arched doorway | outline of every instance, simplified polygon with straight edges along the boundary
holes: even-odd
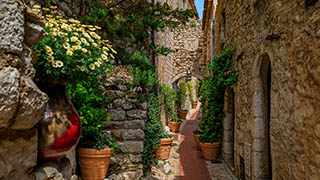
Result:
[[[253,160],[252,169],[254,179],[272,179],[272,164],[271,153],[270,130],[271,96],[271,81],[272,69],[270,59],[268,55],[264,54],[255,62],[253,74],[254,78],[254,88],[253,105],[254,119],[252,132],[253,134],[253,149],[252,156]]]

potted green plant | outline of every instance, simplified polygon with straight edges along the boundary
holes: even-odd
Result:
[[[97,34],[96,30],[100,28],[92,25],[85,25],[74,19],[63,19],[61,15],[56,12],[56,7],[45,8],[35,5],[34,10],[42,14],[45,20],[45,30],[48,34],[43,40],[31,47],[36,70],[35,81],[41,90],[47,93],[49,97],[49,104],[46,110],[48,117],[41,120],[39,128],[40,132],[40,138],[39,155],[44,159],[56,159],[65,155],[75,147],[80,136],[81,128],[79,116],[66,94],[66,84],[84,80],[89,77],[104,74],[110,65],[109,62],[113,57],[112,53],[116,53],[112,48],[108,41],[104,40]],[[56,123],[61,121],[64,123]]]
[[[186,99],[186,94],[187,90],[186,83],[184,81],[179,84],[179,88],[177,92],[177,98],[176,103],[178,111],[178,117],[182,119],[186,119],[186,118],[188,111],[187,109],[183,109]]]
[[[82,131],[79,142],[77,151],[79,158],[79,162],[83,179],[90,179],[94,178],[99,179],[104,179],[107,172],[111,157],[115,151],[119,147],[114,138],[105,136],[101,131],[105,128],[103,122],[108,120],[109,116],[105,110],[105,105],[106,101],[105,97],[101,96],[102,92],[100,79],[96,77],[92,77],[84,81],[78,82],[67,86],[68,90],[68,94],[75,106],[79,114],[82,126]]]
[[[199,138],[200,142],[200,145],[204,158],[208,160],[216,160],[220,147],[220,143],[222,139],[223,135],[223,129],[222,120],[224,116],[223,108],[224,104],[224,94],[226,89],[232,85],[237,82],[238,73],[232,70],[232,58],[233,48],[228,48],[213,59],[212,64],[209,65],[209,70],[211,71],[211,75],[203,80],[200,93],[201,93],[201,100],[203,112],[202,119],[201,134]]]
[[[196,109],[197,105],[198,104],[194,101],[193,90],[193,85],[191,81],[188,83],[189,92],[189,96],[192,106],[193,109]]]
[[[156,158],[159,160],[167,160],[169,158],[171,147],[171,145],[173,141],[173,137],[170,135],[163,132],[164,133],[161,133],[159,137],[160,137],[160,143],[157,145],[159,145],[156,150],[155,152],[156,154]]]
[[[169,86],[163,85],[161,89],[161,93],[163,96],[163,102],[166,112],[168,116],[171,120],[169,121],[169,125],[172,132],[178,132],[181,123],[181,119],[179,119],[175,110],[174,102],[177,101],[177,93],[171,88]]]
[[[169,123],[170,128],[171,132],[175,132],[173,133],[179,132],[179,130],[182,120],[180,119],[175,115],[171,121]]]

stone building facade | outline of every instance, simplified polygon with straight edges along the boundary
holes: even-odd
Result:
[[[320,98],[319,94],[320,90],[320,1],[283,1],[271,0],[267,1],[255,0],[238,1],[234,0],[225,1],[219,0],[215,16],[216,21],[214,27],[214,55],[219,54],[226,46],[231,46],[237,49],[234,55],[234,70],[238,71],[240,75],[237,83],[226,94],[223,147],[222,152],[223,157],[234,170],[236,175],[242,179],[320,179]]]
[[[161,55],[157,56],[156,61],[157,69],[161,83],[161,84],[165,84],[171,87],[176,88],[178,83],[182,80],[185,80],[187,69],[189,68],[192,73],[193,77],[193,83],[195,88],[195,80],[201,78],[201,67],[200,65],[203,60],[204,56],[202,52],[203,41],[203,37],[201,29],[201,24],[199,19],[196,17],[187,24],[187,25],[179,27],[173,30],[167,30],[163,32],[156,33],[156,44],[171,48],[176,51],[166,56]],[[172,8],[187,9],[193,9],[197,11],[193,0],[172,0],[166,1],[162,0],[158,2],[165,2],[169,4]],[[164,109],[162,109],[161,114],[161,119],[164,126],[167,124],[168,120],[165,115]],[[188,100],[185,107],[191,108],[191,104]]]
[[[195,63],[200,57],[202,53],[199,52],[202,43],[201,39],[202,33],[199,28],[200,24],[198,21],[198,17],[195,17],[192,23],[188,24],[188,26],[182,26],[176,29],[172,30],[167,30],[163,32],[156,33],[156,44],[171,48],[171,49],[176,50],[176,53],[171,53],[167,56],[159,55],[156,59],[156,63],[159,76],[162,84],[166,84],[171,86],[177,78],[182,72],[186,72],[187,68],[190,67],[192,71]],[[197,10],[194,4],[194,0],[170,0],[168,1],[162,0],[156,2],[168,3],[173,9],[177,8],[182,9],[192,9]]]

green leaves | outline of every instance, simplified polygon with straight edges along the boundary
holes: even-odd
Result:
[[[163,85],[161,88],[161,93],[163,96],[162,100],[167,114],[168,114],[168,116],[172,118],[172,121],[177,122],[179,121],[175,108],[174,103],[177,99],[177,94],[174,89],[173,89],[166,85]]]
[[[78,112],[82,126],[82,130],[80,139],[79,144],[82,147],[99,149],[103,149],[107,145],[108,147],[115,148],[117,147],[113,138],[107,138],[102,136],[101,131],[105,128],[103,123],[109,119],[109,114],[105,112],[106,101],[106,97],[102,96],[103,92],[101,85],[100,79],[92,77],[84,81],[67,85],[67,93]]]
[[[131,57],[135,56],[134,52],[138,52],[151,55],[152,53],[165,55],[169,53],[173,52],[170,48],[156,45],[150,41],[152,32],[153,31],[159,32],[165,30],[165,28],[175,28],[181,24],[185,24],[197,13],[193,10],[183,10],[173,9],[166,3],[160,3],[154,4],[148,0],[127,0],[123,3],[121,3],[113,8],[109,9],[107,8],[108,4],[103,4],[96,0],[85,2],[88,11],[88,15],[82,19],[88,24],[96,24],[102,27],[106,38],[110,39],[115,47],[118,51],[118,55],[116,55],[116,59],[121,63],[127,65],[134,63]],[[114,3],[112,0],[109,4]]]
[[[156,164],[158,162],[155,158],[155,148],[159,148],[160,138],[166,137],[170,137],[171,136],[165,134],[162,126],[162,122],[159,120],[160,110],[160,105],[161,107],[159,96],[158,96],[154,93],[150,93],[147,100],[148,117],[145,126],[144,131],[145,135],[144,146],[144,150],[142,156],[143,160],[144,172],[146,176],[149,171],[150,171],[152,164]]]
[[[193,93],[193,85],[191,81],[188,83],[189,93],[189,97],[192,104],[195,103]]]
[[[201,100],[203,112],[202,121],[200,126],[202,133],[199,139],[202,142],[208,142],[212,143],[221,141],[223,134],[223,129],[222,120],[224,116],[223,108],[224,104],[224,94],[226,89],[236,83],[238,77],[238,73],[232,70],[232,55],[234,51],[232,48],[228,47],[227,49],[213,59],[212,64],[208,65],[212,75],[202,80],[200,90]]]

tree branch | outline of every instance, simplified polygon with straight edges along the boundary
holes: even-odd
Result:
[[[115,7],[126,1],[127,0],[121,0],[116,3],[108,6],[107,8],[110,9]]]

